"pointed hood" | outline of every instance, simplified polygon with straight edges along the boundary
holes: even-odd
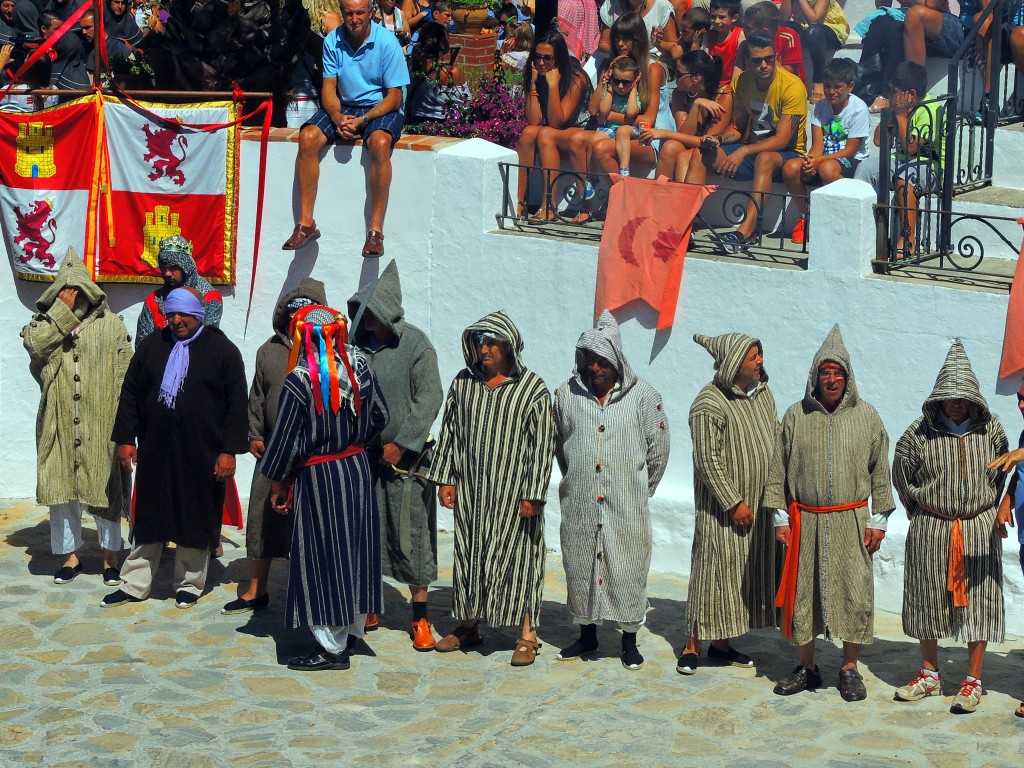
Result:
[[[36,303],[37,311],[46,312],[58,298],[59,293],[66,287],[74,287],[84,293],[93,309],[106,305],[106,296],[102,289],[94,282],[84,264],[73,248],[69,248],[61,265],[56,274],[52,283],[41,295]]]
[[[489,332],[509,342],[512,361],[511,376],[521,375],[525,368],[522,364],[521,357],[524,344],[518,329],[504,311],[496,311],[485,316],[464,330],[462,337],[462,348],[467,367],[474,372],[479,372],[479,362],[476,347],[472,340],[472,334],[477,331]]]
[[[814,357],[808,376],[804,400],[807,405],[820,410],[825,409],[816,398],[815,393],[817,387],[818,369],[823,363],[830,361],[839,364],[846,371],[846,390],[838,408],[854,407],[859,401],[859,396],[849,354],[843,341],[839,324],[837,323],[832,328]]]
[[[576,345],[574,374],[581,384],[586,388],[588,376],[585,369],[585,353],[589,351],[610,361],[617,372],[619,388],[613,395],[613,400],[622,397],[636,383],[637,378],[622,351],[622,343],[618,324],[611,312],[606,309],[602,313],[593,329],[586,330],[580,337]]]
[[[404,309],[402,305],[402,292],[396,260],[391,260],[379,277],[367,304],[367,309],[385,325],[388,326],[394,336],[400,337],[404,326]],[[348,318],[352,321],[369,287],[369,285],[356,291],[348,302]],[[360,321],[360,328],[355,329],[354,340],[361,347],[365,333]]]
[[[299,297],[309,299],[315,304],[328,306],[325,287],[321,281],[306,277],[301,280],[296,287],[280,296],[276,306],[273,317],[273,327],[278,336],[290,344],[289,330],[290,322],[288,304]]]
[[[748,394],[735,385],[734,381],[744,359],[752,346],[756,345],[763,354],[763,348],[760,340],[742,333],[729,333],[712,337],[700,334],[693,334],[693,340],[705,348],[714,359],[714,384],[724,391],[743,396]],[[768,382],[768,374],[762,366],[760,384]]]
[[[981,393],[979,383],[973,371],[965,350],[960,339],[956,338],[951,347],[939,372],[931,393],[922,406],[924,417],[933,428],[939,428],[938,415],[941,411],[941,403],[945,400],[962,398],[970,402],[970,418],[974,426],[984,425],[992,418],[986,401]]]

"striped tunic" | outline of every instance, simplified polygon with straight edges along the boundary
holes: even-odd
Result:
[[[589,623],[599,623],[605,619],[631,624],[643,622],[648,605],[646,587],[650,564],[652,535],[648,503],[662,477],[668,460],[670,444],[668,426],[660,394],[648,383],[636,377],[621,350],[621,340],[615,318],[606,310],[595,329],[584,333],[577,344],[574,376],[556,390],[554,417],[556,436],[556,453],[563,476],[559,486],[561,517],[560,537],[567,584],[567,603],[572,615]],[[584,359],[587,349],[610,361],[618,372],[618,380],[602,404],[588,386]]]
[[[456,487],[453,581],[453,616],[458,620],[481,619],[491,626],[519,626],[528,608],[534,625],[539,625],[544,575],[545,555],[543,514],[528,518],[519,517],[521,501],[546,499],[554,450],[554,437],[550,394],[540,377],[522,367],[520,360],[523,344],[517,328],[503,312],[494,312],[471,326],[463,333],[463,350],[467,364],[451,384],[445,404],[443,420],[430,477],[436,484]],[[480,374],[471,333],[478,330],[492,332],[512,341],[513,369],[508,379],[490,389]]]
[[[890,482],[887,433],[874,407],[860,399],[849,356],[836,324],[817,353],[810,370],[804,399],[791,406],[784,415],[766,486],[765,506],[784,509],[794,500],[809,506],[836,506],[870,499],[874,514],[889,515],[895,507]],[[872,559],[863,543],[870,514],[867,505],[853,510],[821,514],[803,513],[792,643],[803,645],[819,635],[865,645],[873,640],[874,581]],[[829,414],[816,398],[817,371],[825,361],[838,362],[846,372],[846,391],[835,411]]]
[[[1000,422],[990,414],[959,338],[950,350],[932,392],[923,407],[923,415],[911,425],[896,444],[893,471],[894,484],[911,520],[906,545],[903,614],[903,625],[906,635],[920,639],[954,638],[960,641],[1004,641],[1005,629],[1001,560],[1002,544],[993,526],[1005,475],[985,470],[988,464],[1008,449],[1008,441]],[[957,609],[947,586],[952,519],[958,517],[962,529],[968,606]],[[961,397],[971,403],[968,420],[955,429],[942,413],[942,401]]]
[[[356,614],[382,613],[384,606],[381,567],[380,520],[368,458],[365,451],[350,457],[300,469],[294,484],[293,522],[285,625],[292,627],[319,625],[344,626],[353,623]],[[385,427],[390,417],[375,377],[360,355],[350,352],[358,378],[362,409],[359,419],[344,405],[336,415],[328,406],[318,415],[314,405],[308,369],[295,368],[284,381],[275,427],[260,463],[260,471],[272,481],[284,481],[294,464],[313,456],[340,452],[354,444],[365,444]]]
[[[772,511],[763,507],[763,493],[778,427],[776,405],[763,370],[759,384],[748,394],[733,384],[742,362],[753,345],[760,345],[759,340],[742,334],[729,334],[717,337],[693,336],[714,355],[716,372],[713,382],[702,388],[690,408],[689,423],[693,444],[695,512],[696,518],[688,596],[687,630],[699,638],[720,639],[739,637],[753,628],[772,627],[776,625],[774,601],[780,548],[774,537]],[[736,527],[728,512],[743,500],[755,515],[753,527]]]

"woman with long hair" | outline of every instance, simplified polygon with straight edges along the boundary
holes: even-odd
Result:
[[[731,125],[732,95],[731,86],[721,86],[722,59],[703,50],[693,50],[685,53],[676,60],[677,86],[670,103],[675,130],[653,128],[641,133],[640,143],[661,142],[656,175],[670,177],[673,181],[704,184],[707,170],[703,159],[705,150],[711,163],[716,155],[717,137]]]
[[[589,98],[590,82],[578,62],[569,55],[566,43],[561,33],[555,30],[548,30],[537,36],[524,70],[525,114],[527,125],[521,134],[518,146],[520,169],[518,188],[519,212],[520,217],[526,214],[526,195],[529,172],[535,167],[536,155],[540,155],[541,166],[545,169],[557,169],[559,165],[558,147],[554,141],[546,141],[541,146],[540,137],[544,133],[561,134],[578,123]],[[538,215],[541,220],[552,221],[558,216],[548,207],[547,192],[550,185],[550,170],[544,170],[545,203]]]
[[[452,61],[451,50],[446,29],[438,22],[426,22],[420,29],[419,38],[409,58],[410,84],[407,100],[406,123],[414,125],[427,121],[444,120],[454,104],[464,104],[468,96],[463,70]]]

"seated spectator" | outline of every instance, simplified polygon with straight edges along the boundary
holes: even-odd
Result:
[[[107,35],[114,40],[121,40],[132,47],[136,47],[143,41],[144,33],[137,25],[133,16],[128,12],[126,0],[105,0],[104,28]]]
[[[597,52],[600,41],[601,30],[598,10],[593,0],[558,0],[557,11],[558,28],[565,37],[571,55],[579,61],[585,62]]]
[[[410,29],[414,34],[423,23],[431,20],[431,4],[429,0],[404,0],[403,9],[403,16]]]
[[[733,97],[731,86],[721,86],[721,60],[700,49],[683,54],[676,60],[677,84],[670,102],[675,124],[673,129],[650,128],[642,132],[640,139],[642,144],[661,140],[656,176],[666,176],[677,182],[704,184],[708,165],[714,168],[718,145],[718,141],[709,141],[708,137],[719,136],[729,127],[732,115]]]
[[[0,46],[11,45],[13,50],[13,46],[19,42],[18,39],[17,31],[14,25],[14,14],[15,4],[14,0],[0,0]]]
[[[927,55],[942,57],[952,57],[963,41],[965,24],[961,19],[951,13],[948,0],[927,0],[906,8],[903,29],[905,60],[924,66]]]
[[[590,81],[577,60],[570,57],[564,37],[555,30],[549,30],[537,36],[524,70],[525,116],[527,124],[521,135],[517,149],[520,167],[518,186],[518,217],[525,217],[527,213],[527,185],[530,172],[535,166],[538,152],[543,169],[557,169],[560,165],[558,144],[554,140],[539,144],[540,135],[562,135],[567,128],[577,127],[589,117],[586,108],[591,90]],[[554,220],[556,216],[545,200],[538,220]],[[549,170],[545,170],[543,188],[547,191],[550,186]]]
[[[95,41],[95,13],[89,10],[80,18],[80,33],[84,43],[85,68],[91,75],[94,71],[95,63],[94,49]],[[126,45],[123,41],[111,38],[109,34],[105,34],[105,45],[108,60],[117,57],[126,59],[134,54],[135,50]]]
[[[15,44],[21,44],[27,41],[38,39],[40,24],[39,16],[41,12],[39,6],[32,0],[14,0],[14,6],[11,13],[10,26],[14,28]]]
[[[739,46],[745,38],[743,31],[738,22],[741,5],[740,0],[710,0],[710,11],[712,19],[711,30],[705,35],[704,47],[711,55],[720,57],[723,63],[722,76],[722,84],[734,84],[737,70],[735,62]]]
[[[374,0],[373,20],[382,25],[386,29],[394,33],[399,42],[403,47],[411,41],[411,31],[401,9],[396,6],[396,0]]]
[[[815,105],[811,118],[812,133],[811,146],[805,157],[788,160],[783,169],[783,177],[800,215],[792,234],[792,242],[803,243],[807,240],[806,222],[808,186],[829,184],[841,178],[853,178],[859,164],[869,157],[868,139],[870,131],[870,117],[867,105],[853,93],[855,82],[855,66],[851,59],[832,59],[825,69],[823,86],[825,97]]]
[[[592,116],[596,121],[596,129],[592,134],[591,147],[610,138],[614,140],[613,166],[618,165],[618,174],[629,177],[630,144],[634,138],[639,138],[641,129],[637,125],[638,119],[645,110],[645,96],[649,95],[649,85],[646,74],[641,72],[636,60],[627,54],[612,60],[601,76],[599,86],[591,97],[590,110]],[[616,172],[612,166],[609,172]]]
[[[669,0],[605,0],[600,6],[599,16],[603,27],[599,47],[600,52],[605,55],[617,55],[611,39],[611,28],[620,17],[629,13],[638,13],[643,18],[651,48],[650,55],[656,59],[665,58],[671,60],[673,46],[676,42],[677,34],[673,7]]]
[[[497,31],[497,44],[499,48],[507,39],[511,37],[511,32],[519,22],[519,16],[517,8],[513,3],[505,3],[496,11],[490,11],[491,17],[496,20],[498,24]]]
[[[722,136],[723,145],[717,152],[716,170],[720,174],[738,181],[751,181],[751,197],[744,217],[736,231],[723,234],[719,239],[723,250],[730,254],[742,251],[757,240],[757,211],[764,208],[765,194],[770,191],[773,180],[780,176],[785,162],[804,155],[807,111],[807,92],[802,80],[778,65],[773,40],[765,34],[753,34],[748,40],[748,61],[751,67],[739,76],[735,94],[732,128]]]
[[[688,51],[702,49],[707,32],[711,27],[712,21],[710,13],[704,7],[693,7],[680,16],[676,16],[678,34],[676,44],[672,51],[675,60]]]
[[[443,26],[446,31],[450,33],[458,32],[453,19],[452,11],[446,0],[433,0],[431,4],[431,16],[430,20]]]
[[[51,65],[50,86],[57,89],[78,90],[90,89],[92,82],[86,68],[84,45],[77,34],[63,34],[51,50],[55,55],[51,57]],[[54,35],[64,22],[59,17],[49,12],[43,12],[39,17],[41,37],[45,40]]]
[[[746,36],[759,32],[773,38],[779,63],[787,70],[806,82],[803,63],[803,50],[799,34],[792,28],[780,25],[781,18],[778,6],[771,0],[763,0],[747,8],[743,16],[742,28]],[[743,70],[747,69],[747,45],[745,41],[739,45],[736,61],[736,66]]]
[[[912,257],[917,251],[917,203],[920,194],[934,194],[940,190],[942,175],[942,162],[945,145],[945,124],[943,102],[936,100],[926,92],[927,80],[925,68],[913,62],[904,62],[897,67],[889,81],[891,107],[895,109],[896,141],[889,171],[892,175],[896,212],[899,217],[898,232],[893,255],[898,260]],[[869,182],[877,189],[880,170],[876,163],[860,163],[854,177]],[[874,145],[881,146],[881,124],[875,128]]]
[[[528,22],[517,23],[511,42],[511,48],[502,54],[501,62],[504,66],[518,72],[523,72],[530,51],[533,47],[534,37],[533,27]]]
[[[454,63],[446,29],[436,22],[428,22],[420,28],[419,40],[410,57],[410,85],[408,90],[406,123],[412,125],[418,125],[425,122],[443,120],[451,114],[453,106],[463,104],[468,100],[469,94],[462,69]]]
[[[362,252],[363,257],[384,255],[383,226],[392,174],[391,151],[400,137],[403,121],[403,87],[410,83],[401,46],[394,35],[370,20],[369,0],[342,0],[343,25],[327,34],[323,46],[323,68],[322,107],[300,131],[295,177],[299,195],[299,219],[292,234],[283,246],[284,251],[299,249],[320,235],[313,217],[319,174],[319,152],[329,141],[361,139],[370,156],[369,172],[370,220]]]
[[[841,48],[849,36],[850,28],[843,9],[836,0],[793,0],[793,18],[797,25],[801,39],[809,54],[811,66],[810,76],[813,86],[810,100],[815,103],[824,98],[824,92],[822,87],[825,65],[833,53]]]

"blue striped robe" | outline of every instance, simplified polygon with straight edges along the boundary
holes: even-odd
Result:
[[[293,524],[285,625],[292,627],[319,625],[344,626],[352,623],[356,614],[384,612],[381,566],[380,524],[376,497],[366,452],[351,457],[308,467],[298,473],[294,488]],[[316,455],[340,452],[355,443],[367,443],[387,425],[390,416],[375,376],[360,356],[355,361],[363,410],[358,420],[345,404],[336,415],[327,406],[319,416],[315,409],[308,370],[298,367],[286,377],[280,400],[277,421],[259,468],[272,481],[283,481],[295,463]]]

